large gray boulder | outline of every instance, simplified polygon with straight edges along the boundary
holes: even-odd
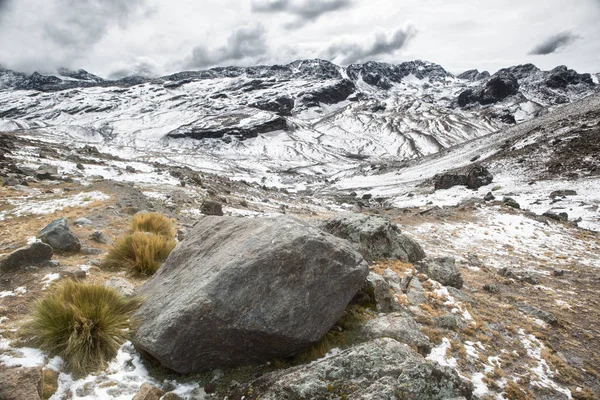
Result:
[[[437,400],[459,398],[472,399],[473,385],[461,379],[455,370],[442,366],[435,362],[428,362],[408,346],[390,338],[384,338],[371,341],[346,350],[336,355],[315,361],[309,364],[267,374],[252,383],[253,392],[263,400],[281,400],[292,399],[321,400],[337,398],[345,398],[349,400],[369,400],[398,399]]]
[[[68,227],[66,218],[61,218],[52,222],[40,231],[38,235],[41,241],[50,245],[56,252],[78,252],[81,248],[81,244],[79,240]]]
[[[23,267],[42,264],[50,260],[53,254],[53,251],[51,246],[41,242],[34,242],[28,246],[16,250],[0,260],[0,270],[9,271],[17,270]]]
[[[361,253],[365,259],[369,261],[381,259],[398,259],[404,262],[409,262],[413,263],[424,258],[425,254],[420,245],[409,237],[401,233],[397,225],[382,217],[348,213],[331,217],[321,225],[321,229],[351,242],[357,251]]]
[[[432,279],[440,283],[445,286],[451,286],[461,290],[463,284],[463,280],[462,275],[456,266],[455,259],[451,257],[443,257],[439,258],[431,259],[428,258],[421,261],[415,265],[418,271],[428,275]]]
[[[155,358],[164,366],[181,373],[186,373],[271,360],[290,356],[304,350],[317,341],[333,326],[363,283],[368,273],[368,266],[360,254],[353,250],[349,243],[289,217],[281,217],[274,219],[253,219],[211,216],[201,219],[172,253],[153,278],[141,287],[140,294],[146,300],[135,316],[140,323],[133,342],[137,348]]]

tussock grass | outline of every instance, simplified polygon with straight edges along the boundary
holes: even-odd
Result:
[[[166,259],[176,244],[173,238],[168,237],[154,233],[136,232],[122,238],[115,243],[109,250],[103,261],[103,266],[116,269],[125,269],[136,275],[150,275],[156,272],[160,266]]]
[[[141,303],[138,299],[125,299],[113,290],[103,286],[64,280],[35,303],[32,309],[30,319],[25,324],[23,331],[40,348],[64,359],[67,369],[76,374],[85,374],[103,368],[116,354],[121,345],[131,336],[131,316]]]
[[[148,213],[143,213],[132,216],[131,225],[130,229],[132,233],[139,232],[143,232],[152,233],[170,238],[174,238],[175,232],[173,224],[168,218],[161,214],[153,212]]]

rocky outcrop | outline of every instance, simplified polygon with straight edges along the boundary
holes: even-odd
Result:
[[[465,107],[470,104],[474,103],[478,103],[481,105],[486,105],[499,102],[510,96],[518,93],[519,89],[519,84],[516,77],[512,73],[495,74],[491,79],[486,82],[484,86],[474,89],[468,89],[462,92],[458,98],[458,105],[461,107]]]
[[[245,125],[239,124],[243,116],[234,116],[230,122],[223,121],[216,125],[204,126],[193,126],[180,128],[167,134],[166,137],[173,138],[184,138],[186,137],[199,140],[206,139],[223,139],[230,140],[229,136],[237,138],[240,140],[255,138],[260,134],[281,130],[285,131],[288,130],[288,124],[285,118],[278,116],[270,120],[253,122],[252,124]]]
[[[35,242],[28,246],[16,250],[0,260],[0,270],[7,271],[17,270],[23,267],[42,264],[50,260],[53,254],[52,246],[41,242]]]
[[[354,83],[346,78],[333,84],[316,89],[303,95],[302,102],[305,106],[312,107],[317,106],[321,103],[326,104],[335,104],[345,100],[356,91],[356,87]]]
[[[490,77],[490,75],[488,71],[483,71],[481,72],[476,69],[472,69],[474,70],[469,70],[462,73],[457,76],[457,78],[466,80],[471,81],[478,81],[484,79],[486,79]]]
[[[321,228],[327,232],[351,242],[357,251],[361,253],[366,260],[390,259],[398,259],[404,262],[415,262],[425,257],[425,253],[419,244],[409,237],[401,233],[397,225],[382,217],[348,213],[332,217],[322,224]]]
[[[295,103],[294,99],[288,96],[282,96],[271,99],[261,100],[253,103],[249,106],[262,110],[274,112],[282,116],[291,116]]]
[[[394,399],[437,400],[456,398],[472,399],[473,385],[462,380],[454,370],[434,362],[427,362],[415,351],[393,339],[386,338],[371,341],[346,350],[336,355],[315,361],[310,364],[266,374],[252,383],[253,391],[264,400],[280,400],[284,399],[309,400],[322,400],[336,398],[346,398],[356,400]]]
[[[451,286],[461,290],[463,283],[462,275],[456,266],[454,257],[442,257],[441,258],[429,259],[424,259],[415,265],[418,271],[428,275],[432,279],[440,283],[445,286]]]
[[[171,254],[159,271],[139,290],[145,301],[135,317],[140,323],[134,342],[137,348],[155,358],[165,367],[184,373],[265,361],[291,356],[303,350],[320,339],[335,323],[363,283],[368,273],[368,267],[361,256],[345,241],[288,217],[283,216],[275,219],[250,219],[230,217],[206,217],[200,220]]]
[[[81,248],[81,244],[79,240],[68,227],[66,218],[61,218],[52,222],[40,231],[38,235],[41,241],[50,245],[56,252],[78,252]]]
[[[222,205],[220,202],[213,200],[206,200],[202,203],[201,207],[201,211],[204,215],[219,216],[223,216],[224,214],[222,209]]]
[[[493,180],[493,175],[483,166],[478,165],[470,168],[466,174],[448,173],[435,175],[433,179],[434,183],[434,190],[448,189],[455,186],[467,186],[469,189],[476,190],[483,186],[489,185]]]
[[[559,88],[563,89],[570,85],[578,85],[580,84],[592,87],[595,85],[589,73],[579,74],[576,70],[569,69],[565,65],[554,68],[551,72],[545,82],[546,85],[551,88]]]

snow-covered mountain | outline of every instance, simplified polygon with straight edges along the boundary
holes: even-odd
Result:
[[[154,157],[206,170],[227,171],[240,178],[263,177],[273,184],[285,184],[300,175],[306,180],[325,179],[358,163],[410,159],[439,152],[449,147],[489,133],[512,124],[532,119],[557,105],[574,101],[597,91],[597,77],[578,73],[563,66],[545,72],[530,64],[506,68],[492,75],[474,70],[455,76],[434,63],[415,61],[395,65],[375,62],[340,67],[324,60],[300,60],[287,65],[215,68],[207,71],[189,71],[159,78],[128,77],[115,81],[108,81],[82,70],[76,71],[60,70],[59,76],[31,75],[0,69],[0,131],[28,131],[29,135],[54,140],[94,143],[110,152],[138,157]]]

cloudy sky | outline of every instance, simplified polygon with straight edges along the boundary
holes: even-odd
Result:
[[[455,73],[474,68],[494,72],[501,67],[530,62],[544,69],[564,64],[583,72],[600,72],[600,0],[248,0],[0,0],[0,66],[27,72],[51,72],[60,67],[85,69],[104,77],[118,77],[129,74],[158,75],[184,70],[203,69],[219,65],[244,65],[285,63],[304,58],[324,58],[342,65],[370,60],[396,63],[416,59],[432,61]]]

